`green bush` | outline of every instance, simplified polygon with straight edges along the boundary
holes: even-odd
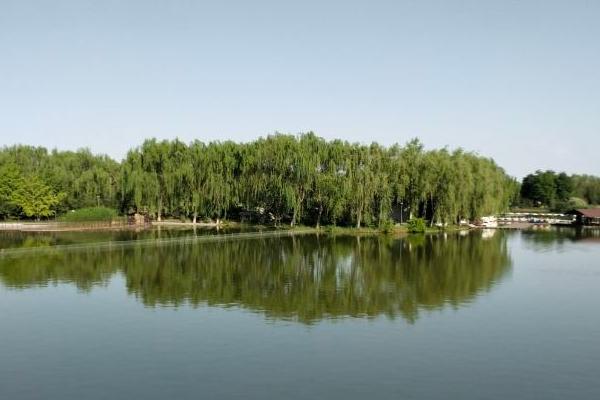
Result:
[[[414,218],[408,221],[408,228],[409,232],[414,233],[424,233],[426,229],[426,224],[424,219],[422,218]]]
[[[569,205],[570,209],[583,208],[587,208],[590,206],[589,205],[584,199],[576,197],[571,197],[569,201]]]
[[[71,211],[65,214],[59,218],[60,221],[65,222],[84,222],[107,221],[111,221],[117,217],[117,213],[114,209],[103,207],[90,207]]]
[[[573,209],[582,208],[587,208],[589,207],[588,203],[584,200],[580,198],[575,197],[571,197],[568,201],[557,202],[553,210],[557,212],[565,212],[569,211]]]
[[[381,223],[380,226],[380,230],[385,233],[389,233],[393,232],[395,226],[393,221],[389,219],[387,219]]]

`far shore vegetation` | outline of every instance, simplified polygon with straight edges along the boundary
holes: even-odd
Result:
[[[58,221],[63,222],[91,222],[104,221],[109,222],[113,221],[118,218],[117,210],[111,208],[105,207],[88,207],[75,210],[73,210],[64,214],[57,218]]]
[[[399,221],[407,231],[421,232],[436,225],[450,226],[520,207],[558,211],[600,203],[600,177],[539,171],[526,177],[522,183],[511,177],[491,159],[460,149],[426,150],[416,138],[403,145],[384,146],[355,144],[340,140],[327,141],[311,133],[299,135],[276,134],[247,143],[223,142],[192,142],[148,140],[130,151],[121,163],[103,155],[94,155],[89,150],[63,151],[20,145],[0,148],[0,219],[53,219],[64,222],[111,221],[138,212],[157,222],[166,219],[191,222],[209,221],[216,224],[226,220],[280,226],[326,226],[370,228],[386,231],[397,229]]]

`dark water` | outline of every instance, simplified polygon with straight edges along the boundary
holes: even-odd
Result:
[[[530,233],[477,232],[465,235],[416,236],[405,238],[310,235],[230,240],[207,243],[173,242],[161,245],[137,244],[110,250],[91,246],[68,251],[56,250],[0,257],[0,399],[197,399],[334,398],[345,399],[591,399],[600,398],[600,235],[567,231]]]

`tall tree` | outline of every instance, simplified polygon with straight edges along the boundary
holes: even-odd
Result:
[[[21,182],[21,178],[19,170],[17,166],[11,163],[9,164],[0,165],[0,217],[5,218],[9,216],[10,214],[15,212],[15,206],[13,200],[13,196],[18,187]]]
[[[147,140],[140,146],[129,151],[122,162],[118,163],[105,156],[98,156],[85,149],[74,152],[48,151],[42,148],[23,146],[6,147],[0,150],[0,167],[4,172],[0,178],[0,214],[5,217],[18,211],[7,200],[14,174],[21,176],[36,175],[56,193],[66,193],[53,210],[63,212],[70,209],[98,205],[117,207],[124,211],[137,210],[147,212],[159,220],[165,216],[190,219],[207,218],[219,221],[236,212],[259,213],[264,221],[319,225],[323,223],[362,226],[386,225],[399,208],[408,212],[410,217],[424,217],[432,223],[451,223],[504,210],[514,199],[518,184],[491,160],[465,151],[426,150],[416,138],[404,146],[394,145],[388,148],[374,143],[370,145],[354,144],[339,140],[327,141],[310,132],[302,135],[276,134],[247,143],[217,142],[205,144],[197,140],[189,145],[178,140]],[[522,191],[551,204],[568,198],[572,181],[574,192],[592,202],[598,199],[595,180],[584,177],[572,178],[565,175],[542,172],[523,183]]]
[[[64,193],[56,193],[38,177],[34,175],[26,177],[19,182],[16,189],[13,193],[12,198],[12,202],[21,209],[23,213],[28,217],[35,217],[37,221],[42,217],[48,217],[55,214],[54,206],[55,208],[64,196]]]

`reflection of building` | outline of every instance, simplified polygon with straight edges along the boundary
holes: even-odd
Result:
[[[482,232],[482,239],[489,239],[493,237],[496,232],[494,229],[483,229]]]
[[[600,208],[591,208],[589,209],[576,209],[569,212],[568,214],[576,216],[576,224],[580,225],[593,226],[600,226]]]

